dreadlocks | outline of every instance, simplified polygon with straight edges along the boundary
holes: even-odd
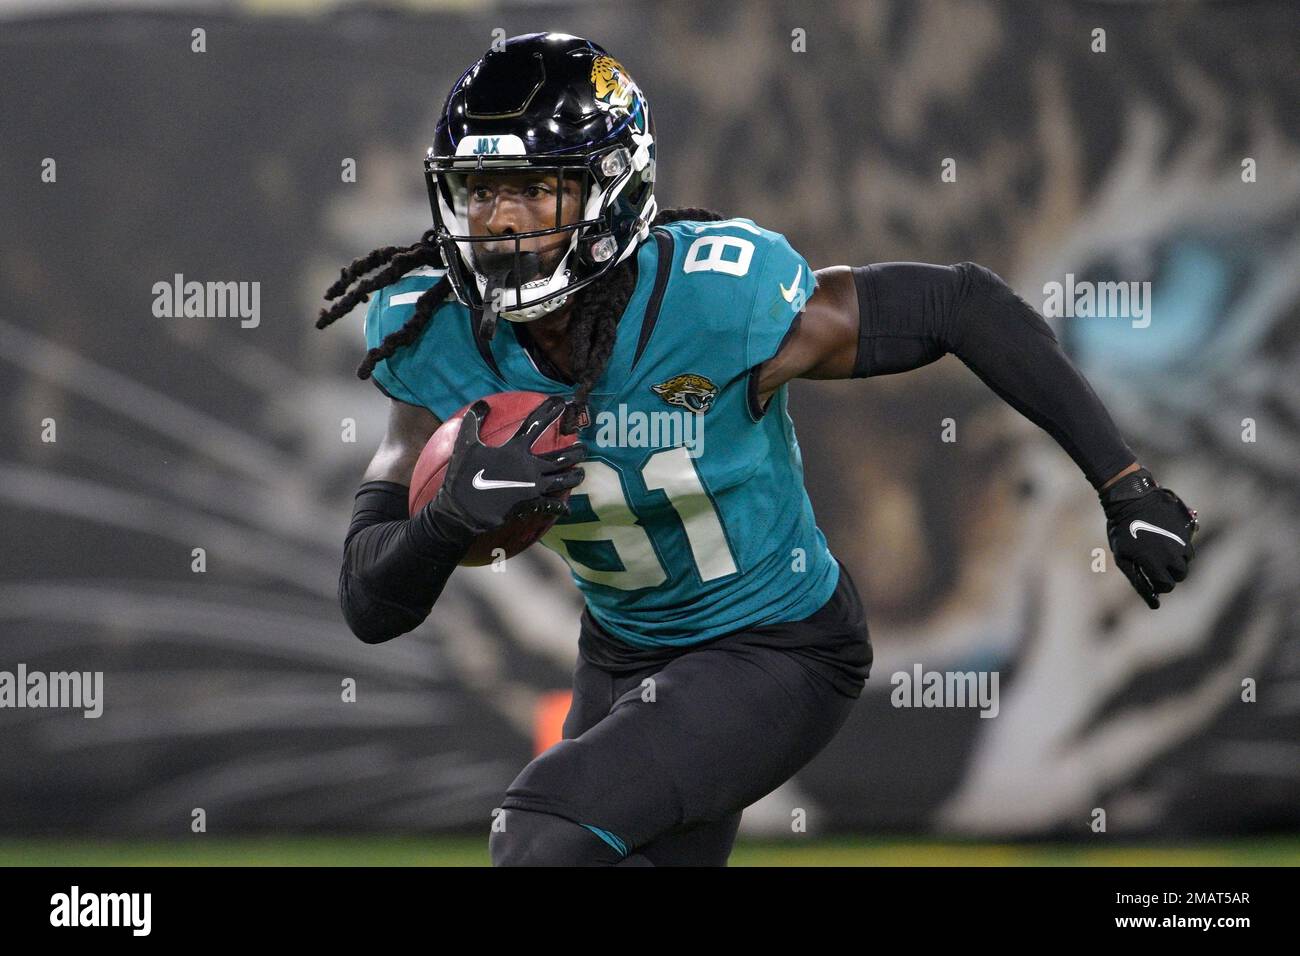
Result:
[[[571,365],[577,386],[563,429],[574,432],[576,417],[605,368],[614,347],[618,320],[632,295],[635,285],[630,257],[599,280],[576,293],[568,331]],[[323,330],[378,291],[419,266],[444,266],[430,229],[414,245],[381,247],[345,266],[339,279],[326,292],[324,298],[334,303],[321,310],[315,326]],[[418,298],[412,318],[369,350],[357,370],[358,378],[369,379],[376,364],[419,339],[436,310],[452,292],[450,281],[445,275]],[[662,210],[651,223],[652,227],[678,221],[719,221],[725,218],[721,214],[704,208],[686,207]]]

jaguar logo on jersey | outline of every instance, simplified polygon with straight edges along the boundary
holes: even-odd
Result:
[[[620,64],[608,55],[597,56],[593,62],[589,79],[593,85],[598,103],[608,110],[628,110],[632,102],[634,85]]]
[[[678,405],[700,414],[706,413],[711,406],[719,389],[706,377],[692,373],[685,373],[674,376],[662,383],[651,386],[652,390],[670,405]]]

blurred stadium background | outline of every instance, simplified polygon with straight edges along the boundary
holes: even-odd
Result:
[[[346,261],[379,245],[414,241],[429,223],[420,162],[447,87],[494,37],[550,29],[590,36],[623,61],[656,110],[660,205],[705,205],[780,230],[817,266],[895,260],[976,261],[997,271],[1041,310],[1044,283],[1075,278],[1153,282],[1154,321],[1143,330],[1118,317],[1055,319],[1056,328],[1149,467],[1203,514],[1194,576],[1153,615],[1116,571],[1091,571],[1105,528],[1093,493],[1066,455],[951,358],[909,375],[864,382],[794,384],[791,399],[818,521],[864,592],[877,656],[871,681],[844,731],[802,774],[747,812],[734,863],[1293,863],[1300,858],[1300,666],[1296,655],[1300,566],[1300,83],[1297,6],[1286,1],[1221,3],[779,2],[115,3],[0,1],[0,391],[1,669],[105,671],[105,714],[0,708],[0,863],[485,863],[488,818],[512,778],[548,738],[574,662],[579,601],[558,558],[535,548],[500,573],[462,569],[423,628],[386,646],[363,647],[343,624],[334,593],[352,494],[384,428],[387,400],[352,374],[364,351],[359,312],[322,334],[312,327],[321,293]],[[892,708],[890,675],[919,663],[929,670],[998,670],[1001,713]],[[154,318],[152,285],[180,273],[190,280],[260,282],[262,320]],[[790,832],[794,807],[807,810],[808,833]],[[957,421],[957,443],[939,441],[944,418]],[[44,418],[57,420],[57,443],[40,441]],[[206,549],[207,572],[191,572],[194,547]],[[206,811],[206,834],[190,831],[195,807]],[[44,159],[57,161],[57,181],[41,182]],[[191,52],[193,29],[205,30],[206,53]],[[1090,829],[1096,807],[1108,814],[1105,834]],[[356,703],[340,700],[345,678],[356,680]],[[940,181],[943,160],[955,159],[956,182]]]

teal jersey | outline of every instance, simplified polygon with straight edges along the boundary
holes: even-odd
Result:
[[[740,629],[807,618],[831,597],[840,571],[818,527],[804,486],[801,456],[783,385],[764,411],[754,406],[750,371],[775,354],[817,282],[808,263],[781,236],[742,218],[719,222],[677,222],[655,229],[635,252],[636,288],[619,322],[613,352],[589,399],[588,420],[579,435],[588,449],[584,480],[570,496],[570,511],[541,540],[566,560],[595,620],[612,635],[641,647],[690,645]],[[574,388],[560,379],[517,324],[502,320],[492,341],[481,340],[470,312],[451,298],[437,310],[419,339],[375,366],[374,380],[390,397],[427,408],[444,421],[478,397],[511,389],[569,396]],[[372,348],[411,317],[416,299],[442,274],[424,267],[374,295],[366,319],[366,344]]]

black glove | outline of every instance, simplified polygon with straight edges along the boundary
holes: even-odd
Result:
[[[1099,495],[1107,520],[1107,536],[1117,564],[1152,610],[1160,607],[1158,594],[1167,593],[1187,577],[1189,563],[1194,555],[1192,537],[1198,526],[1197,512],[1188,508],[1171,490],[1159,487],[1148,470],[1141,469],[1124,477]]]
[[[485,445],[479,438],[480,426],[490,412],[488,402],[476,401],[464,414],[443,483],[436,496],[414,517],[422,524],[430,540],[454,541],[467,547],[476,536],[494,530],[519,517],[532,514],[567,515],[568,503],[553,496],[582,482],[585,472],[575,465],[585,459],[587,449],[580,443],[545,454],[534,454],[530,447],[550,424],[563,413],[566,403],[561,397],[551,397],[522,422],[514,435],[501,446]]]

